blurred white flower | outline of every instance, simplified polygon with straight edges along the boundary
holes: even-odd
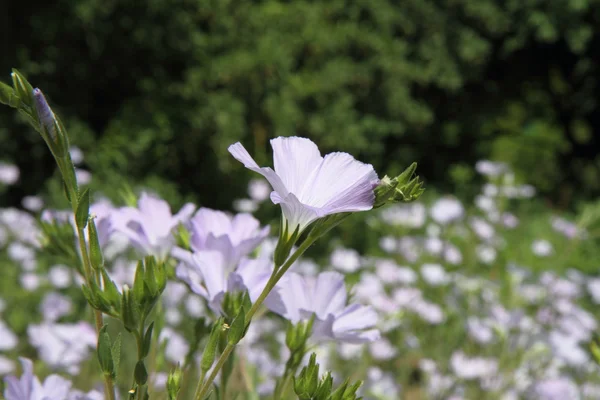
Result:
[[[478,237],[483,240],[488,242],[495,238],[495,231],[492,225],[487,222],[483,219],[478,217],[473,217],[470,221],[470,225],[473,230]]]
[[[493,376],[497,373],[498,367],[498,361],[494,359],[479,357],[468,358],[462,351],[456,351],[451,355],[450,364],[455,375],[462,379],[478,379]]]
[[[372,357],[376,360],[389,360],[396,356],[398,352],[397,348],[390,343],[386,338],[382,338],[378,340],[369,344],[369,351]]]
[[[494,338],[494,333],[490,323],[486,320],[482,320],[472,316],[469,316],[467,320],[467,330],[470,336],[477,342],[481,344],[488,344],[492,342]]]
[[[450,282],[450,278],[444,269],[440,264],[423,264],[421,267],[421,275],[425,282],[432,286],[440,286],[448,284]]]
[[[411,228],[419,228],[425,225],[427,214],[426,207],[420,203],[411,203],[409,204],[393,205],[386,208],[381,212],[381,219],[386,223],[391,225],[404,226]]]
[[[233,203],[233,207],[236,212],[243,213],[249,213],[249,214],[253,213],[258,210],[258,205],[254,200],[250,199],[236,199]]]
[[[87,185],[91,182],[92,176],[92,174],[88,171],[82,169],[76,168],[75,167],[75,171],[77,182],[80,185]]]
[[[445,197],[438,200],[431,206],[430,213],[433,220],[440,224],[445,225],[454,221],[456,221],[462,218],[464,214],[464,207],[460,201],[452,197]]]
[[[42,301],[40,305],[40,311],[43,317],[45,322],[54,322],[63,316],[68,315],[72,310],[72,303],[69,297],[63,295],[55,292],[51,292],[46,294]]]
[[[476,247],[476,252],[479,260],[484,263],[486,264],[490,264],[494,262],[496,258],[497,254],[496,250],[492,247],[490,246],[480,245]]]
[[[72,281],[72,272],[68,266],[62,265],[55,265],[50,268],[48,275],[48,279],[52,286],[58,289],[62,289],[66,288],[70,286]]]
[[[8,326],[4,321],[0,320],[0,351],[5,351],[14,349],[18,344],[18,338],[16,335]]]
[[[501,162],[497,162],[486,160],[481,160],[476,163],[475,168],[479,174],[493,178],[500,176],[508,172],[509,168],[507,164]]]
[[[248,185],[248,194],[251,199],[259,203],[264,201],[268,199],[272,190],[269,184],[266,180],[262,179],[252,179]]]
[[[36,196],[26,196],[22,199],[21,203],[24,208],[28,210],[33,212],[37,212],[41,210],[43,208],[44,204],[43,200],[40,197]]]
[[[530,398],[533,400],[580,400],[581,396],[577,384],[571,379],[564,377],[556,377],[558,378],[547,379],[536,383],[532,388],[532,392]]]
[[[336,248],[332,253],[330,258],[330,262],[333,267],[338,270],[343,272],[348,273],[356,272],[361,266],[361,259],[360,255],[356,250],[352,249],[340,248]]]
[[[173,363],[178,363],[183,364],[186,356],[190,348],[186,340],[179,333],[172,329],[168,327],[164,327],[160,333],[159,342],[166,342],[165,355],[167,359]]]
[[[9,185],[13,185],[18,181],[20,174],[19,168],[15,165],[6,163],[4,162],[0,162],[0,184]]]
[[[72,383],[58,375],[49,375],[42,384],[33,373],[33,364],[30,359],[20,358],[23,372],[19,380],[16,376],[9,376],[5,378],[6,387],[4,393],[6,400],[51,400],[67,399]]]
[[[42,282],[41,278],[37,275],[34,273],[25,273],[20,276],[20,282],[22,287],[27,291],[32,292],[38,289]]]
[[[550,256],[553,252],[553,248],[550,242],[546,240],[540,239],[541,240],[536,240],[532,243],[532,247],[531,248],[533,253],[538,256],[541,257],[545,257]]]
[[[85,322],[81,322],[73,324],[58,324],[45,322],[41,324],[30,324],[27,329],[28,336],[30,344],[38,350],[38,354],[41,359],[52,368],[59,368],[66,369],[70,374],[75,375],[79,373],[79,366],[81,362],[88,358],[90,352],[96,348],[97,340],[95,329],[89,324]]]
[[[71,158],[72,161],[74,165],[78,165],[82,163],[84,159],[84,155],[82,150],[78,147],[74,146],[71,146],[69,150]]]
[[[4,376],[13,371],[14,371],[15,367],[15,362],[11,359],[5,356],[1,355],[0,356],[0,376]]]

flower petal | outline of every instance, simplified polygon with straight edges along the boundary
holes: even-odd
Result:
[[[318,168],[323,159],[315,143],[308,139],[297,137],[278,137],[270,141],[273,149],[274,165],[275,172],[281,179],[286,188],[292,193],[298,194],[303,191],[313,171]]]
[[[228,147],[228,149],[231,154],[247,168],[264,176],[269,182],[275,191],[279,193],[280,195],[285,197],[289,192],[279,176],[271,168],[265,167],[259,167],[258,165],[243,146],[241,143],[238,142]]]
[[[326,154],[318,171],[313,175],[311,182],[306,185],[303,191],[298,197],[301,202],[320,209],[321,216],[343,212],[362,211],[371,209],[374,202],[374,187],[378,181],[378,177],[372,166],[356,160],[349,154],[340,152]]]

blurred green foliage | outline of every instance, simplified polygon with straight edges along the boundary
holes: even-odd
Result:
[[[127,0],[59,0],[51,3],[34,0],[5,3],[0,21],[2,79],[7,80],[11,67],[18,67],[33,83],[44,90],[70,130],[73,143],[85,150],[87,167],[94,172],[93,187],[113,196],[124,183],[153,187],[174,204],[191,198],[207,206],[230,208],[231,198],[243,196],[247,175],[227,153],[227,146],[240,139],[261,164],[269,162],[268,138],[280,135],[298,135],[313,138],[325,153],[339,148],[375,165],[380,175],[398,173],[412,161],[419,161],[420,175],[443,190],[455,190],[469,174],[467,166],[484,157],[512,163],[521,179],[530,182],[560,205],[570,205],[573,198],[588,198],[600,194],[600,159],[596,156],[598,116],[597,52],[600,0],[459,0],[445,1],[423,0],[236,1],[228,0],[150,0],[143,2]],[[37,193],[53,171],[52,162],[41,140],[6,107],[0,110],[1,160],[17,162],[26,178],[1,201],[16,204],[24,194]]]

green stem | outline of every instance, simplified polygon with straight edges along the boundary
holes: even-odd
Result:
[[[84,234],[83,229],[77,228],[78,237],[80,249],[82,255],[82,259],[86,281],[89,283],[96,279],[91,267]],[[104,377],[105,396],[106,394],[108,400],[115,400],[115,395],[114,384],[111,377],[103,373]],[[97,335],[99,335],[100,331],[104,324],[103,320],[102,311],[93,309]]]
[[[314,243],[317,238],[309,235],[305,240],[298,248],[286,261],[279,269],[276,268],[267,283],[265,287],[249,311],[246,315],[246,329],[249,325],[251,320],[267,297],[272,290],[285,273],[302,254]],[[197,385],[202,385],[199,392],[197,389],[195,399],[198,400],[202,400],[213,382],[220,369],[222,368],[230,354],[233,350],[236,344],[228,344],[219,358],[216,365],[204,384],[201,379]]]
[[[232,352],[235,348],[235,344],[228,343],[208,378],[201,388],[199,392],[197,391],[195,398],[197,400],[202,400],[207,393],[212,383]],[[200,380],[199,385],[203,382]]]

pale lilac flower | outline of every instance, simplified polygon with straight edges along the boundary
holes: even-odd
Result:
[[[188,296],[185,300],[184,305],[187,312],[191,317],[198,318],[206,314],[205,304],[196,296]]]
[[[452,222],[456,221],[462,218],[464,214],[464,207],[460,201],[452,197],[445,197],[438,200],[431,206],[430,213],[434,221],[440,224],[445,225]]]
[[[179,363],[183,364],[186,356],[189,350],[189,345],[185,339],[178,333],[172,329],[168,327],[164,327],[160,333],[159,342],[165,341],[167,344],[165,350],[165,355],[168,360],[174,363]]]
[[[397,381],[396,377],[391,372],[383,372],[380,368],[372,367],[367,372],[367,379],[364,385],[364,391],[370,395],[364,398],[373,398],[387,400],[397,399],[401,398],[401,388]]]
[[[7,357],[0,355],[0,376],[3,376],[15,370],[15,364],[13,360]]]
[[[66,288],[70,286],[72,281],[72,272],[70,268],[64,265],[55,265],[50,268],[48,275],[48,280],[54,287],[58,289],[62,289]]]
[[[57,375],[51,375],[46,378],[43,385],[33,373],[33,363],[29,360],[24,358],[20,358],[22,366],[23,372],[19,380],[16,376],[9,376],[5,378],[6,387],[4,393],[6,400],[66,400],[69,394],[72,384],[71,382]]]
[[[281,205],[287,229],[290,235],[298,228],[300,232],[315,220],[332,214],[371,210],[375,199],[374,190],[379,181],[376,173],[371,165],[359,162],[347,153],[335,152],[322,157],[316,145],[310,139],[295,137],[279,137],[271,140],[274,156],[274,169],[259,166],[240,143],[233,144],[229,148],[230,153],[247,168],[264,176],[275,190],[271,194],[272,203]]]
[[[92,390],[86,393],[83,392],[78,390],[75,390],[70,393],[68,400],[104,400],[104,395],[100,392],[96,390]],[[119,400],[120,396],[119,398],[118,392],[116,398],[118,400]]]
[[[252,213],[258,210],[258,204],[254,201],[250,199],[236,199],[233,203],[233,207],[235,211],[242,213]]]
[[[376,360],[389,360],[396,356],[398,352],[397,348],[392,345],[386,338],[382,338],[369,344],[369,351],[372,357]]]
[[[242,259],[237,268],[227,263],[223,254],[217,251],[201,251],[195,253],[181,262],[176,269],[177,277],[187,284],[193,292],[207,299],[211,308],[217,312],[221,312],[221,305],[226,292],[240,292],[248,290],[252,301],[256,300],[265,286],[272,272],[272,262],[268,259]]]
[[[54,322],[63,316],[70,314],[72,310],[72,303],[70,298],[59,293],[54,292],[50,292],[45,296],[40,305],[41,313],[45,321],[50,322]]]
[[[557,217],[553,217],[551,220],[552,228],[556,231],[571,239],[580,236],[584,236],[586,233],[580,230],[577,225],[563,218]]]
[[[92,174],[88,171],[77,168],[75,168],[75,173],[77,181],[79,185],[87,185],[91,182],[92,176]]]
[[[556,377],[558,378],[549,379],[536,383],[532,389],[532,394],[529,398],[533,400],[580,400],[581,396],[577,384],[571,379],[564,377]]]
[[[498,368],[498,364],[497,360],[488,358],[478,357],[469,358],[461,351],[457,351],[451,356],[450,363],[454,373],[461,379],[478,379],[493,376],[497,373]]]
[[[259,221],[250,214],[237,214],[233,216],[224,212],[201,207],[190,221],[190,230],[191,234],[190,245],[193,252],[210,251],[218,251],[223,255],[225,265],[229,268],[235,267],[242,257],[246,256],[256,249],[269,233],[269,226],[261,227]],[[175,251],[176,257],[184,257],[183,253]]]
[[[15,165],[2,162],[0,162],[0,184],[9,185],[13,185],[18,181],[20,174],[19,168]]]
[[[290,273],[277,285],[276,290],[283,304],[275,304],[268,299],[264,302],[271,310],[283,316],[294,324],[308,319],[315,313],[315,322],[313,328],[313,338],[318,339],[333,339],[344,342],[352,342],[357,343],[377,340],[380,336],[379,331],[373,328],[377,321],[377,315],[371,307],[362,306],[357,304],[347,305],[347,295],[343,275],[336,272],[324,272],[315,277],[303,277],[295,273]]]
[[[531,246],[532,251],[536,256],[541,257],[546,257],[550,256],[553,252],[553,248],[550,242],[546,240],[541,239],[539,240],[535,240],[532,244],[532,248]]]
[[[97,201],[90,205],[90,215],[94,218],[94,222],[97,230],[99,245],[103,248],[107,245],[114,230],[112,214],[115,213],[117,209],[107,200],[102,199],[102,200]]]
[[[336,248],[331,255],[330,260],[331,265],[336,269],[346,273],[350,273],[355,272],[361,267],[361,260],[360,255],[355,249]]]
[[[77,165],[82,163],[84,159],[83,151],[78,147],[74,146],[71,146],[69,150],[71,159],[74,165]]]
[[[587,283],[587,288],[589,293],[592,297],[594,303],[599,304],[600,304],[600,279],[596,278],[592,278],[594,279],[589,279]]]
[[[467,330],[470,336],[477,342],[481,344],[488,344],[492,342],[494,338],[494,334],[492,329],[488,320],[483,320],[470,316],[467,320]]]
[[[174,243],[173,230],[181,223],[186,223],[196,207],[189,203],[184,206],[177,214],[173,215],[167,202],[147,193],[142,193],[138,201],[138,208],[125,207],[114,212],[112,222],[115,230],[125,234],[136,249],[146,255],[153,255],[161,259],[166,258]]]
[[[30,211],[35,212],[39,211],[43,208],[44,204],[43,200],[40,197],[36,196],[26,196],[22,199],[21,203],[24,208]]]
[[[481,160],[476,163],[475,168],[479,174],[493,178],[500,176],[509,171],[508,165],[505,164],[505,163],[486,160]]]
[[[36,348],[41,359],[53,368],[63,368],[73,375],[79,373],[79,364],[86,359],[91,351],[96,348],[97,341],[95,329],[89,324],[85,322],[80,322],[75,324],[66,324],[44,323],[38,325],[34,324],[30,324],[27,330],[30,343]]]
[[[16,335],[8,326],[4,321],[0,320],[0,350],[2,351],[11,350],[15,348],[18,344],[18,338]]]
[[[19,241],[25,244],[31,245],[35,247],[40,247],[40,239],[41,233],[36,220],[33,216],[28,213],[12,208],[0,209],[0,225],[3,225],[8,231],[10,235],[15,237]]]
[[[480,245],[476,247],[476,251],[478,259],[482,262],[486,264],[490,264],[494,262],[496,258],[497,254],[496,250],[493,247],[484,245]]]
[[[417,281],[417,274],[411,269],[407,267],[401,267],[397,265],[393,260],[378,260],[376,263],[376,270],[377,276],[385,282],[389,284],[393,283],[412,284]]]
[[[431,324],[436,325],[441,323],[445,321],[445,315],[443,309],[437,304],[429,302],[423,299],[417,299],[417,300],[409,304],[409,309],[417,314],[424,320]]]
[[[268,182],[262,179],[253,179],[249,182],[248,189],[248,193],[251,199],[259,203],[264,201],[269,198],[270,193],[271,189]]]
[[[423,264],[421,268],[421,276],[425,282],[432,286],[440,286],[448,284],[450,282],[450,278],[446,272],[440,264]]]
[[[412,203],[410,204],[401,204],[388,207],[383,210],[381,214],[381,219],[386,223],[391,225],[404,226],[411,228],[421,228],[425,223],[427,215],[426,207],[420,203]]]
[[[487,222],[481,218],[473,217],[470,222],[471,227],[477,236],[481,239],[490,242],[495,236],[495,231],[493,227]]]
[[[519,223],[519,219],[514,215],[510,213],[506,212],[502,214],[502,223],[506,228],[513,229],[517,227]]]
[[[42,280],[39,276],[34,273],[25,273],[20,276],[20,281],[22,288],[26,290],[27,291],[32,292],[38,289],[42,282]]]

